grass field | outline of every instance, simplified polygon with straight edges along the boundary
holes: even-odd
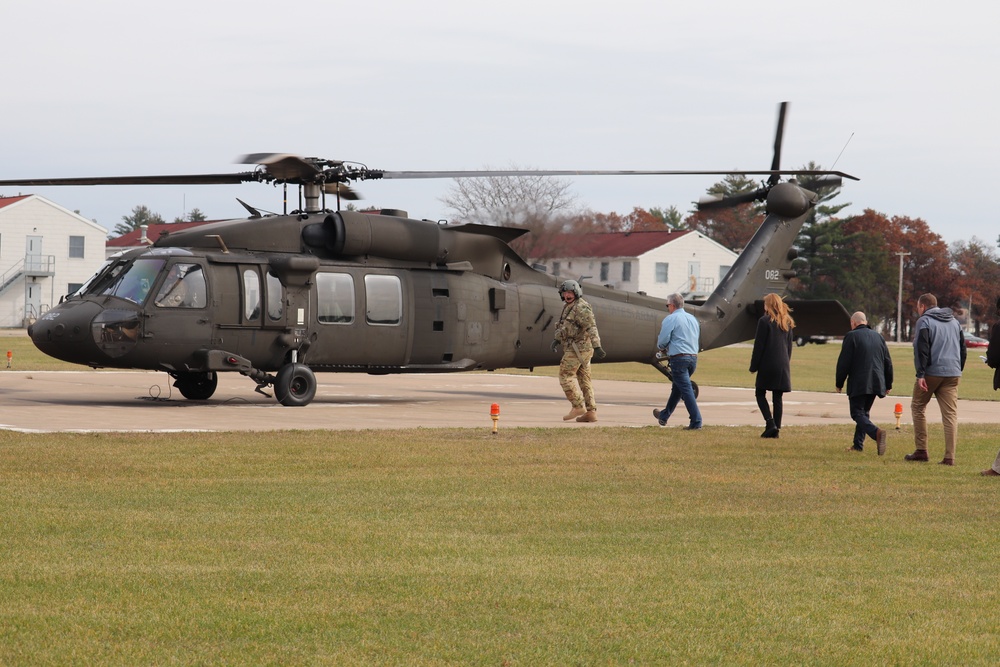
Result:
[[[901,456],[912,449],[912,431],[890,432],[888,456],[847,453],[852,426],[785,427],[779,440],[761,441],[758,428],[707,427],[701,431],[593,428],[582,442],[576,429],[506,429],[497,437],[470,430],[326,432],[30,435],[0,431],[0,665],[254,664],[495,665],[634,664],[992,665],[1000,661],[1000,588],[996,583],[996,556],[1000,551],[1000,483],[978,475],[1000,448],[1000,425],[961,425],[959,466],[905,463]],[[706,385],[753,386],[745,346],[702,354],[696,379]],[[796,389],[831,390],[838,345],[798,347],[792,358]],[[991,398],[989,370],[973,354],[961,386],[962,398]],[[636,364],[598,365],[595,377],[663,382],[658,372]],[[26,339],[16,341],[15,369],[32,364],[71,368],[37,354]],[[913,382],[909,347],[893,348],[901,394]],[[940,454],[941,429],[931,425],[931,443]]]
[[[911,436],[892,433],[887,457],[844,452],[851,426],[787,427],[778,441],[762,441],[756,428],[707,428],[700,432],[655,429],[592,429],[584,442],[576,430],[507,429],[499,438],[463,430],[292,432],[269,434],[0,434],[0,664],[377,664],[382,665],[537,664],[995,664],[1000,656],[1000,597],[996,581],[1000,485],[973,469],[902,462]],[[962,425],[962,461],[990,461],[1000,441],[1000,427]]]

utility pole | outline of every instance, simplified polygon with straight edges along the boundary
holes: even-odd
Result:
[[[897,314],[896,343],[901,342],[902,308],[903,278],[903,258],[912,254],[908,252],[898,252],[896,253],[899,257],[899,276],[898,287]]]

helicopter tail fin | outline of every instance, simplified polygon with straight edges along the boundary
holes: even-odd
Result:
[[[790,183],[775,185],[768,197],[768,214],[729,272],[703,305],[697,307],[701,312],[703,350],[753,339],[757,320],[763,312],[761,301],[766,293],[786,294],[790,280],[797,275],[791,263],[798,256],[794,244],[816,197],[814,193]],[[850,329],[849,314],[839,302],[815,302],[797,301],[796,321],[798,326],[811,334],[842,335]]]

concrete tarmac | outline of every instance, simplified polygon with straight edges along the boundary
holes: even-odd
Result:
[[[255,383],[236,373],[220,373],[218,390],[209,401],[189,401],[181,396],[165,373],[137,371],[28,371],[6,370],[0,372],[0,429],[36,433],[123,431],[154,432],[191,431],[261,431],[327,429],[382,429],[454,427],[492,429],[490,405],[500,404],[499,428],[530,427],[592,428],[656,426],[651,409],[664,406],[670,384],[595,380],[599,420],[595,425],[561,420],[570,408],[555,377],[487,373],[421,374],[374,376],[363,374],[318,374],[317,397],[305,407],[283,407],[273,398],[255,392]],[[698,402],[706,427],[746,425],[763,426],[752,389],[703,387]],[[793,392],[786,394],[784,426],[811,424],[851,424],[847,396],[835,393]],[[981,401],[959,401],[960,423],[1000,423],[1000,403]],[[871,415],[886,430],[895,428],[894,405],[902,403],[902,425],[911,424],[909,396],[891,396],[876,402]],[[667,428],[687,426],[687,415],[681,403]],[[933,400],[927,411],[930,423],[940,423],[940,414]]]

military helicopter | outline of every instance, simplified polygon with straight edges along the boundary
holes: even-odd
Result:
[[[31,325],[27,333],[40,351],[59,359],[88,366],[166,371],[185,399],[208,400],[216,390],[219,372],[237,372],[251,379],[262,394],[269,386],[280,405],[305,406],[316,397],[316,372],[435,373],[558,365],[561,355],[549,348],[562,306],[558,278],[530,267],[508,244],[526,230],[473,224],[444,225],[412,218],[402,211],[361,212],[341,209],[341,201],[356,199],[353,182],[383,179],[607,175],[742,174],[767,176],[751,199],[765,202],[767,216],[726,277],[704,303],[688,307],[701,321],[701,348],[705,350],[752,338],[765,292],[783,293],[793,275],[794,241],[818,194],[793,180],[781,181],[782,176],[813,179],[814,187],[835,187],[851,175],[833,171],[782,171],[778,161],[786,106],[781,105],[772,169],[761,171],[580,171],[558,170],[451,171],[381,171],[347,162],[282,154],[250,154],[241,159],[254,170],[224,174],[0,180],[0,185],[229,184],[256,182],[299,186],[299,210],[266,216],[244,202],[249,218],[211,223],[160,236],[150,247],[130,250],[111,258],[94,277]],[[669,368],[656,356],[655,340],[666,310],[662,299],[584,283],[585,296],[595,311],[608,361],[649,363],[669,377]],[[797,335],[841,334],[849,329],[848,312],[837,302],[796,302]],[[333,209],[327,207],[327,196],[337,200]]]

